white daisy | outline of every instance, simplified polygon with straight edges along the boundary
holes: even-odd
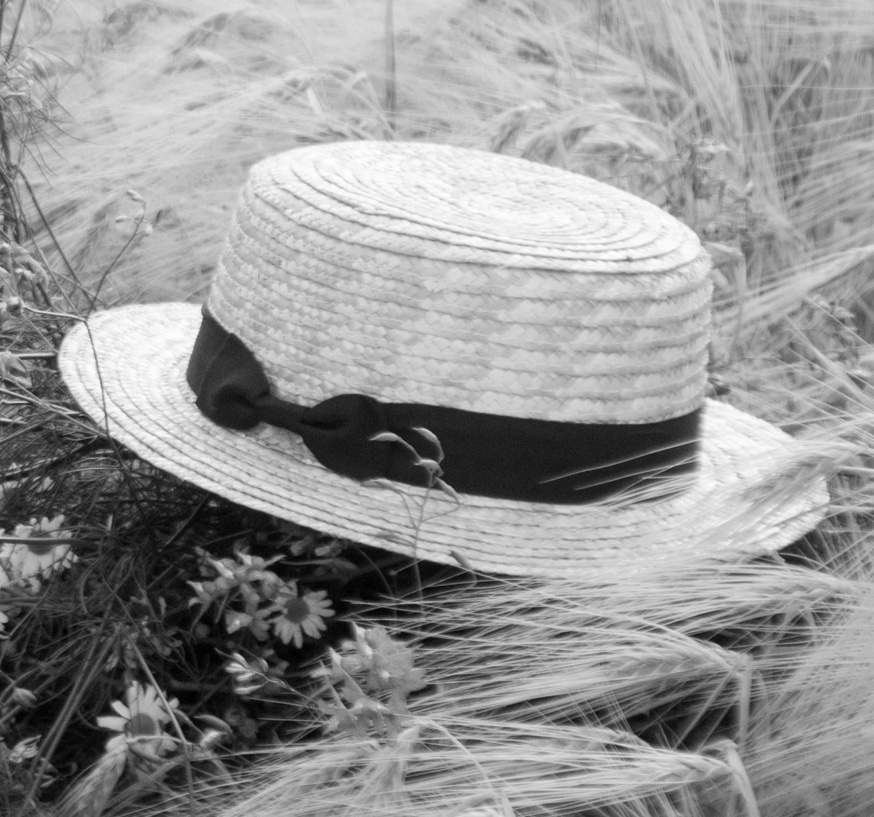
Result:
[[[34,517],[28,525],[18,525],[0,550],[0,587],[9,584],[18,584],[27,587],[34,592],[38,592],[41,586],[41,580],[69,566],[78,559],[65,541],[70,535],[69,531],[62,531],[61,527],[64,521],[64,515],[59,515],[50,520],[44,516],[39,522]]]
[[[307,591],[300,597],[293,586],[285,586],[270,610],[277,613],[270,621],[277,635],[284,644],[293,641],[297,648],[302,648],[304,635],[317,640],[327,628],[324,619],[335,615],[326,591]]]
[[[175,747],[176,743],[163,729],[172,719],[162,698],[153,686],[134,683],[130,685],[125,694],[126,703],[114,700],[110,706],[118,715],[98,717],[97,724],[101,727],[119,733],[109,740],[106,747],[108,752],[125,743],[134,753],[156,759],[164,756]],[[176,709],[179,703],[175,698],[168,702],[170,710]]]

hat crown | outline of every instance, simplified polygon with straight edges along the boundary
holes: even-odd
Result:
[[[300,148],[262,162],[251,169],[207,303],[217,321],[241,339],[263,365],[277,397],[309,406],[341,393],[363,393],[386,402],[422,403],[504,415],[584,423],[646,423],[681,416],[699,408],[703,401],[710,319],[710,263],[693,232],[665,212],[643,200],[583,176],[505,156],[429,144],[354,142]]]

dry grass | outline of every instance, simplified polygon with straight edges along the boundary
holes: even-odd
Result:
[[[21,129],[22,170],[37,203],[21,197],[33,233],[18,236],[47,274],[43,283],[29,263],[23,315],[5,314],[0,342],[25,355],[30,383],[3,383],[0,528],[63,513],[79,561],[68,577],[16,597],[15,630],[1,646],[0,779],[12,781],[0,806],[27,816],[50,813],[65,788],[68,814],[179,815],[494,815],[861,817],[872,810],[874,566],[870,558],[874,211],[874,84],[874,7],[866,0],[548,0],[395,3],[392,59],[386,59],[385,2],[370,0],[236,2],[232,0],[55,4],[32,0],[19,30],[42,108],[21,121],[56,125]],[[363,138],[432,140],[504,152],[590,174],[655,201],[694,227],[716,257],[717,323],[712,372],[735,403],[807,437],[804,467],[760,487],[762,512],[775,491],[791,492],[824,468],[840,467],[831,519],[779,559],[650,577],[612,586],[560,581],[499,581],[462,574],[410,596],[411,570],[325,541],[215,502],[114,450],[68,403],[50,363],[64,325],[57,314],[133,300],[197,299],[204,295],[242,178],[252,163],[270,153],[313,142]],[[195,546],[231,560],[234,540],[263,556],[282,553],[282,579],[298,580],[314,569],[362,626],[383,622],[410,649],[428,684],[396,711],[364,684],[358,710],[337,691],[328,709],[345,729],[317,738],[319,709],[306,655],[268,655],[250,632],[223,633],[221,612],[191,612],[187,580],[208,581]],[[173,688],[183,700],[172,734],[181,747],[167,762],[138,765],[129,755],[105,754],[94,721],[133,677]],[[269,680],[254,698],[236,697],[222,662],[237,649],[262,660]],[[40,733],[43,743],[26,763],[12,751],[15,741]],[[251,764],[242,751],[273,740],[289,744]],[[39,705],[28,711],[15,686],[33,690]],[[39,797],[41,780],[60,780]]]
[[[782,564],[743,567],[677,582],[598,590],[559,580],[505,583],[482,579],[477,587],[446,587],[444,592],[382,611],[413,649],[430,685],[413,699],[396,735],[340,733],[313,744],[289,746],[272,754],[222,791],[223,817],[251,814],[465,814],[489,806],[499,814],[602,815],[865,815],[874,800],[867,771],[874,733],[870,728],[874,664],[869,635],[874,606],[869,580],[855,581]],[[185,814],[182,802],[147,814]],[[678,631],[714,628],[692,640]]]
[[[384,104],[381,3],[270,4],[124,4],[100,21],[92,9],[83,52],[69,75],[61,69],[59,100],[71,114],[55,146],[63,161],[51,163],[51,189],[40,189],[45,210],[76,268],[99,267],[119,239],[113,219],[125,212],[124,191],[132,187],[145,197],[155,229],[142,252],[131,253],[118,272],[116,297],[186,297],[202,291],[240,182],[253,160],[296,144],[348,138],[428,139],[502,150],[579,170],[628,188],[667,207],[714,242],[741,253],[725,259],[723,299],[745,294],[754,310],[761,287],[778,287],[763,315],[790,310],[807,291],[835,279],[864,298],[867,276],[849,274],[870,256],[873,204],[865,170],[874,159],[864,148],[871,127],[870,44],[874,13],[863,0],[815,4],[725,2],[703,14],[693,2],[525,3],[498,0],[485,3],[403,4],[408,18],[396,21],[397,113],[389,123]],[[58,22],[45,47],[71,34]],[[778,294],[790,278],[790,294]]]

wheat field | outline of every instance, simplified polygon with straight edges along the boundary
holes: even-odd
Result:
[[[16,817],[339,815],[494,817],[864,817],[874,811],[874,566],[871,559],[874,318],[874,6],[866,0],[203,0],[17,0],[1,7],[0,133],[4,260],[0,276],[0,545],[65,548],[48,573],[7,581],[14,565],[0,561],[0,812]],[[380,561],[379,557],[212,499],[118,450],[78,412],[57,378],[53,355],[69,317],[130,302],[203,301],[246,171],[262,157],[308,144],[355,139],[431,141],[503,153],[589,175],[654,202],[693,228],[714,258],[715,308],[710,383],[728,401],[802,438],[816,475],[829,474],[832,504],[821,527],[775,558],[615,582],[502,579]],[[312,586],[334,605],[326,632],[296,645],[260,638],[251,594],[311,581],[315,569],[331,579]],[[136,718],[149,718],[156,730],[131,741]]]

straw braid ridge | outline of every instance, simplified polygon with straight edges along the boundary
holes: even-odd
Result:
[[[676,266],[693,259],[696,250],[691,231],[659,209],[617,189],[585,177],[511,157],[437,145],[359,142],[307,148],[261,163],[252,175],[253,188],[260,191],[289,191],[304,201],[302,217],[346,233],[364,227],[377,229],[373,238],[394,250],[420,237],[446,244],[446,252],[461,251],[467,258],[475,248],[559,261],[560,268],[589,257],[631,263],[630,271],[646,268],[645,260],[677,249],[687,254]]]
[[[415,258],[374,245],[373,231],[353,223],[355,242],[366,232],[367,243],[351,243],[338,227],[316,231],[301,223],[313,207],[291,195],[265,185],[264,178],[290,165],[308,167],[298,150],[256,167],[243,194],[210,297],[210,310],[227,329],[238,334],[264,364],[279,396],[309,405],[342,392],[362,392],[394,402],[421,402],[517,416],[588,422],[649,422],[682,414],[701,406],[709,335],[710,264],[694,240],[692,260],[681,269],[668,265],[658,273],[611,273],[612,261],[596,260],[600,273],[564,272],[529,266],[543,260],[528,256],[526,269],[492,263],[499,254],[465,246],[453,248],[467,258],[447,261],[427,249],[436,241],[415,237],[401,249],[418,253]]]
[[[551,364],[566,370],[568,363],[554,351],[558,345],[567,354],[576,354],[592,373],[598,372],[597,362],[581,359],[587,355],[611,355],[609,372],[625,363],[632,370],[651,369],[652,361],[640,358],[675,347],[683,349],[706,338],[706,293],[697,292],[682,301],[691,303],[691,309],[678,302],[677,315],[657,328],[649,321],[626,331],[626,339],[620,338],[618,329],[610,324],[616,310],[603,303],[581,308],[574,320],[546,321],[559,305],[517,301],[510,307],[497,309],[489,298],[466,298],[474,304],[473,314],[440,312],[438,298],[429,299],[435,309],[404,295],[405,281],[394,279],[377,280],[362,288],[359,275],[349,276],[345,270],[322,268],[323,283],[296,276],[300,269],[287,266],[278,258],[260,258],[249,254],[250,248],[242,241],[228,248],[223,259],[224,272],[233,278],[242,308],[244,296],[250,299],[249,320],[263,323],[269,311],[284,312],[283,304],[295,310],[294,326],[304,327],[311,318],[315,329],[341,318],[351,336],[359,334],[362,347],[375,343],[383,347],[386,335],[416,330],[416,334],[428,336],[430,343],[422,350],[425,357],[441,357],[440,340],[461,346],[486,340],[495,351],[493,364],[509,363],[514,354],[540,355],[535,367],[540,370]],[[246,277],[255,273],[258,267],[283,263],[269,288],[246,286]],[[536,323],[523,323],[521,318],[533,315],[541,319]],[[514,322],[507,322],[508,313],[525,313]],[[301,264],[312,271],[305,258]],[[459,349],[448,350],[454,358]],[[390,291],[383,297],[383,285]]]
[[[273,290],[259,291],[245,285],[251,274],[242,270],[236,287],[216,285],[209,305],[219,321],[238,334],[263,362],[281,397],[317,401],[343,391],[365,392],[396,401],[430,402],[486,411],[507,411],[507,399],[518,403],[519,416],[548,416],[559,409],[555,400],[588,402],[590,412],[600,412],[608,422],[636,421],[627,414],[632,397],[644,400],[649,411],[658,408],[653,401],[660,397],[668,401],[667,411],[677,410],[677,402],[684,397],[693,408],[700,404],[707,353],[707,326],[677,327],[677,337],[644,337],[624,350],[600,339],[603,333],[579,330],[575,342],[567,342],[567,331],[545,328],[530,346],[500,344],[501,332],[492,330],[484,318],[463,321],[414,308],[387,315],[385,301],[374,302],[361,297],[328,298],[299,291],[298,297],[282,297]],[[569,416],[578,418],[582,407],[567,407]],[[491,395],[493,406],[482,405]],[[219,279],[228,266],[221,265]]]
[[[630,311],[666,301],[701,290],[710,268],[708,257],[700,250],[693,260],[679,268],[669,265],[657,272],[631,273],[620,264],[605,262],[581,272],[540,268],[536,258],[527,258],[528,265],[520,269],[502,262],[507,259],[458,258],[449,261],[430,257],[424,244],[421,256],[412,256],[347,241],[320,233],[300,224],[293,209],[280,213],[246,188],[235,216],[229,240],[249,240],[256,254],[262,251],[261,242],[268,241],[263,251],[284,260],[297,262],[306,258],[366,275],[390,278],[401,276],[412,286],[419,286],[422,296],[453,292],[468,295],[490,295],[503,301],[536,299],[564,303],[569,299],[583,299],[595,303],[623,303]],[[489,274],[471,275],[476,270],[488,270]],[[290,207],[298,202],[285,202]]]
[[[536,246],[520,248],[507,247],[492,240],[471,238],[465,245],[449,243],[450,235],[431,233],[424,235],[398,235],[394,230],[414,230],[417,225],[408,221],[387,224],[351,224],[336,213],[323,212],[297,196],[290,189],[271,187],[255,176],[249,182],[252,192],[262,201],[262,206],[283,213],[294,213],[295,221],[315,234],[345,243],[412,257],[421,257],[444,261],[470,261],[489,265],[522,268],[536,267],[561,272],[589,272],[610,271],[629,276],[628,281],[635,286],[642,286],[633,276],[679,268],[693,261],[700,251],[696,242],[683,242],[687,237],[686,228],[674,230],[674,234],[656,238],[648,235],[645,242],[639,237],[642,247],[620,246],[616,248],[583,246],[571,257],[554,257]],[[600,202],[579,202],[579,206],[599,207]],[[348,212],[346,218],[360,218],[357,212]],[[645,216],[639,212],[636,217],[642,220]]]

